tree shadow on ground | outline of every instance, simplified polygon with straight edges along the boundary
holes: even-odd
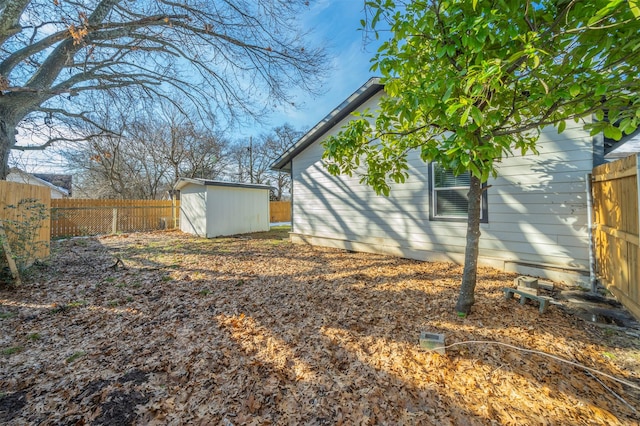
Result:
[[[452,264],[423,262],[290,244],[246,237],[208,241],[174,233],[161,235],[120,237],[89,241],[85,246],[66,242],[46,270],[35,272],[21,290],[0,293],[2,308],[16,314],[3,322],[3,340],[24,348],[0,367],[0,383],[10,396],[23,392],[28,402],[15,416],[13,422],[97,418],[109,410],[110,402],[127,399],[137,404],[135,421],[208,421],[241,424],[245,420],[314,424],[379,423],[489,424],[493,421],[520,423],[550,416],[556,420],[602,416],[611,424],[634,420],[632,412],[577,369],[560,369],[548,360],[480,346],[460,347],[443,356],[419,350],[417,342],[421,330],[447,333],[447,342],[489,339],[544,350],[575,359],[617,375],[615,368],[602,360],[587,358],[600,348],[562,312],[553,309],[539,317],[536,308],[503,301],[500,287],[514,278],[488,269],[480,270],[476,313],[465,320],[452,315],[461,269]],[[133,370],[147,374],[145,382],[123,382],[119,380]],[[110,269],[114,257],[122,254],[128,269]],[[51,415],[31,411],[30,406],[45,407]],[[42,335],[37,341],[27,339],[33,332]]]

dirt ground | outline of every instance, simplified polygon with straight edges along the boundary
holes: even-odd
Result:
[[[0,423],[53,425],[200,424],[242,425],[295,424],[326,425],[356,424],[515,425],[631,425],[640,423],[640,371],[640,338],[621,327],[597,327],[575,316],[562,305],[553,305],[541,316],[536,306],[503,299],[502,287],[512,285],[514,276],[490,269],[480,269],[475,308],[468,318],[458,318],[453,312],[462,269],[454,264],[430,263],[316,247],[292,245],[286,240],[286,229],[265,234],[207,240],[175,232],[138,234],[54,242],[52,259],[33,269],[20,289],[0,286]],[[469,341],[492,341],[548,353],[632,383],[632,387],[602,375],[542,355],[489,343],[471,343],[452,346],[442,355],[419,348],[420,331],[445,334],[447,344]]]

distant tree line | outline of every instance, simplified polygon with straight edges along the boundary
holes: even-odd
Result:
[[[301,136],[302,132],[296,130],[288,124],[276,127],[269,132],[255,137],[235,140],[214,129],[215,123],[197,119],[197,113],[182,110],[174,104],[162,107],[148,108],[142,113],[133,114],[125,108],[106,108],[101,114],[105,121],[104,126],[118,130],[96,135],[93,128],[87,129],[84,143],[75,143],[62,152],[74,177],[74,196],[85,198],[158,199],[168,196],[173,186],[180,177],[264,184],[272,186],[272,200],[283,200],[290,192],[290,178],[288,174],[270,170],[270,164]]]

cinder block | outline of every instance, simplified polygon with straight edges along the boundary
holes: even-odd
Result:
[[[422,331],[424,332],[421,332],[419,341],[420,343],[420,347],[431,351],[434,351],[440,354],[445,355],[445,338],[444,334],[430,333]]]
[[[539,294],[539,289],[537,288],[533,288],[527,287],[520,285],[518,285],[517,289],[522,292],[533,295],[538,296]]]
[[[514,285],[518,287],[533,288],[537,289],[539,286],[538,279],[531,277],[524,276],[520,276],[515,279],[514,280]]]

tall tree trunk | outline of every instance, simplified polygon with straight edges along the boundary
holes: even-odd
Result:
[[[455,310],[460,314],[468,315],[475,301],[474,294],[477,277],[480,231],[482,189],[482,185],[480,179],[472,175],[470,180],[468,216],[466,242],[464,266],[463,276],[458,299]]]
[[[16,141],[15,139],[16,127],[12,120],[7,120],[0,111],[0,180],[5,180],[9,172],[9,167],[8,163],[11,150],[14,146]]]

